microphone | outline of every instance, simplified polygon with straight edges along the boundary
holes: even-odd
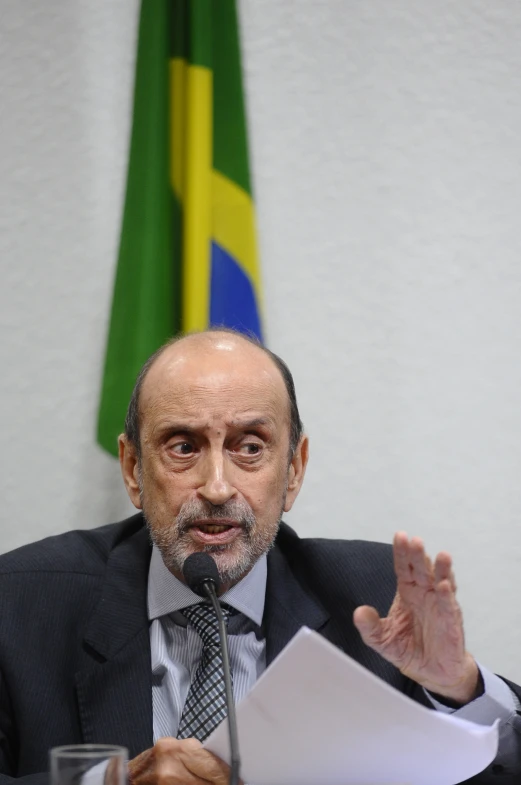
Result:
[[[231,760],[229,785],[238,785],[240,772],[240,760],[236,716],[232,690],[231,673],[228,648],[226,626],[217,594],[220,587],[220,578],[215,560],[206,552],[196,552],[187,557],[183,565],[183,575],[189,588],[197,594],[210,600],[218,619],[220,641],[228,717],[229,740]]]

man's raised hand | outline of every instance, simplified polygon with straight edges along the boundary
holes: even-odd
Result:
[[[456,598],[456,588],[450,555],[445,552],[439,553],[433,564],[425,552],[422,541],[414,536],[410,541],[405,532],[397,532],[393,544],[394,564],[397,580],[397,593],[386,618],[380,618],[376,609],[366,606],[358,607],[354,613],[354,622],[365,643],[398,668],[402,673],[430,691],[461,704],[467,703],[476,697],[479,689],[479,670],[474,659],[465,649],[462,613]]]

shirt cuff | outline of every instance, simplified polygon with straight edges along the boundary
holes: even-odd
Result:
[[[514,714],[519,706],[519,700],[504,681],[477,662],[483,681],[484,690],[483,694],[472,701],[457,709],[451,708],[438,701],[426,689],[424,692],[436,710],[447,714],[451,714],[459,718],[471,721],[481,725],[491,725],[497,720],[506,721]]]

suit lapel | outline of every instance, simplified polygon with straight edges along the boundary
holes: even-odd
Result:
[[[131,758],[153,744],[152,708],[151,659],[146,599],[150,550],[147,531],[142,527],[137,533],[116,545],[110,555],[100,599],[91,616],[84,635],[82,663],[75,676],[78,704],[84,742],[120,744],[128,748]]]
[[[329,615],[315,596],[305,590],[295,577],[288,562],[280,548],[276,545],[268,555],[268,571],[264,617],[264,626],[266,638],[266,663],[268,666],[303,625],[315,630],[321,630],[329,619]],[[281,528],[295,536],[287,526],[281,523]]]
[[[150,550],[147,530],[142,526],[136,533],[116,545],[110,555],[100,598],[86,627],[83,644],[83,658],[75,677],[76,688],[83,739],[84,743],[103,743],[120,744],[128,748],[130,759],[153,745],[153,720],[150,641],[146,599]],[[277,546],[269,553],[265,608],[263,621],[266,638],[266,657],[268,666],[303,625],[321,631],[330,617],[317,599],[296,579],[282,550]],[[284,532],[298,538],[283,524]]]

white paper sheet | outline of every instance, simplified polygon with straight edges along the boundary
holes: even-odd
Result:
[[[416,703],[382,681],[316,633],[304,626],[261,677],[250,693],[237,707],[238,731],[242,763],[241,777],[249,785],[454,785],[484,769],[496,757],[498,740],[497,722],[494,726],[482,726],[428,709]],[[203,745],[229,763],[228,729],[225,720]]]

